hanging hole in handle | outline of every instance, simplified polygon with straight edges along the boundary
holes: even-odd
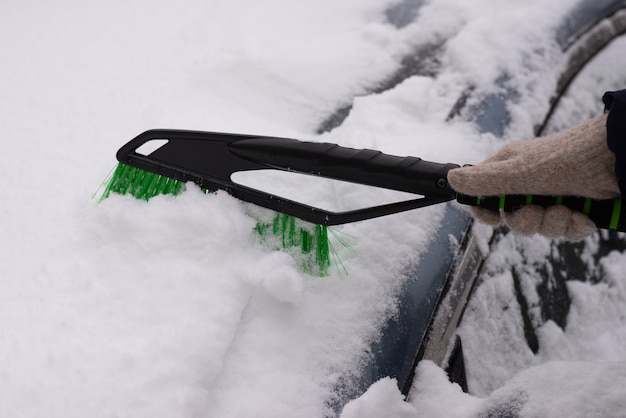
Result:
[[[151,139],[138,147],[135,151],[138,154],[145,156],[147,156],[164,146],[170,141],[166,139]]]

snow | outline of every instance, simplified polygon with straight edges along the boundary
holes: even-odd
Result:
[[[529,136],[531,123],[548,109],[532,92],[552,89],[557,73],[538,78],[529,65],[559,64],[557,47],[543,37],[575,1],[515,0],[502,5],[494,1],[433,0],[421,6],[416,23],[396,26],[387,21],[387,9],[401,2],[389,0],[315,1],[176,1],[45,2],[30,0],[0,4],[0,37],[3,41],[0,75],[0,120],[4,136],[0,144],[0,189],[6,195],[0,208],[3,235],[0,305],[0,416],[27,417],[187,417],[312,417],[332,415],[337,385],[351,381],[383,322],[393,314],[406,269],[416,264],[442,219],[443,205],[336,228],[350,240],[350,248],[336,246],[346,271],[332,268],[329,277],[317,278],[301,272],[292,254],[274,251],[253,232],[257,210],[222,193],[207,196],[194,187],[177,197],[157,197],[148,203],[117,195],[97,204],[92,196],[113,165],[117,148],[145,129],[160,127],[263,134],[332,142],[442,162],[477,163],[500,143],[462,120],[445,121],[458,96],[471,85],[496,92],[504,89],[493,82],[505,71],[516,75],[507,82],[525,92],[512,111],[511,138]],[[625,374],[621,363],[572,363],[576,360],[620,362],[624,357],[624,291],[621,277],[626,265],[623,254],[613,253],[601,260],[606,283],[569,283],[574,302],[568,330],[546,323],[540,336],[545,351],[536,354],[499,352],[500,325],[485,323],[481,336],[490,358],[500,356],[504,369],[474,374],[475,393],[465,394],[435,365],[424,361],[418,368],[410,402],[404,402],[392,379],[382,379],[344,409],[341,416],[467,416],[495,408],[524,408],[524,416],[557,416],[560,410],[592,414],[594,407],[622,411],[620,386]],[[419,45],[436,45],[449,38],[441,52],[438,76],[414,75],[384,93],[368,94],[401,67],[402,58]],[[387,194],[366,195],[345,185],[300,187],[302,198],[340,207],[373,203]],[[505,303],[511,278],[504,272],[477,289],[465,331],[474,331],[485,307]],[[336,109],[353,104],[350,115],[340,127],[320,135],[315,131]],[[513,243],[494,256],[512,259]]]

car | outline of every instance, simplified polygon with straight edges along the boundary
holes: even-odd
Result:
[[[498,243],[506,236],[520,247],[524,245],[503,227],[492,234],[477,226],[466,211],[453,204],[448,204],[439,230],[399,296],[399,313],[387,321],[381,332],[382,337],[371,346],[370,360],[362,369],[359,379],[339,389],[345,395],[336,406],[337,411],[348,401],[357,397],[375,382],[387,375],[396,379],[403,396],[410,397],[415,368],[420,361],[429,360],[444,368],[452,381],[458,383],[465,391],[469,391],[466,364],[481,354],[475,345],[469,359],[464,349],[464,333],[457,330],[464,320],[464,313],[478,284],[490,273],[485,267],[485,259],[492,253],[498,251]],[[529,93],[519,91],[515,74],[502,74],[497,78],[498,92],[487,91],[471,86],[461,93],[449,112],[448,121],[460,119],[473,123],[481,131],[502,138],[512,120],[510,109],[516,109],[521,94],[531,94],[537,100],[548,104],[546,113],[530,121],[537,136],[546,133],[554,123],[562,99],[574,86],[577,75],[608,45],[626,31],[626,4],[620,1],[582,2],[561,17],[555,36],[562,53],[562,64],[556,68],[545,63],[531,63],[532,72],[545,75],[545,79],[554,80],[549,89],[538,89]],[[563,326],[568,311],[569,301],[565,282],[580,277],[581,265],[580,254],[584,252],[599,257],[610,249],[625,249],[623,234],[612,232],[599,235],[592,240],[574,244],[556,240],[546,247],[545,260],[538,266],[535,259],[516,259],[517,265],[501,264],[498,268],[520,271],[530,267],[535,274],[531,276],[516,275],[511,297],[519,301],[521,308],[515,319],[524,331],[524,344],[535,353],[539,350],[535,328],[549,319]],[[386,90],[412,75],[431,75],[441,45],[425,44],[416,48],[411,57],[405,60],[406,66],[376,91]],[[338,126],[350,111],[350,106],[340,109],[318,129],[323,132]],[[539,306],[526,300],[529,292],[539,297]],[[399,7],[415,8],[415,2],[404,1]],[[478,363],[483,367],[489,360],[485,359]],[[450,246],[451,239],[459,245]]]

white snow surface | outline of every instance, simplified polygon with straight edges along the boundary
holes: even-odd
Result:
[[[497,147],[499,140],[460,120],[446,121],[449,110],[470,83],[486,90],[502,72],[529,65],[523,51],[535,52],[534,59],[559,65],[557,46],[544,39],[575,0],[542,1],[434,0],[423,5],[415,22],[397,29],[384,15],[398,0],[238,1],[201,1],[141,0],[98,2],[25,0],[0,4],[1,65],[0,70],[0,188],[5,196],[0,207],[3,242],[0,252],[0,417],[321,417],[330,415],[335,386],[357,372],[382,323],[394,313],[396,296],[411,266],[415,266],[441,221],[443,205],[336,228],[350,240],[350,248],[336,247],[345,268],[333,268],[328,277],[314,277],[299,271],[293,255],[272,250],[253,232],[256,210],[223,193],[206,195],[193,186],[179,197],[158,197],[146,202],[116,195],[98,204],[92,196],[115,163],[116,149],[148,128],[178,128],[285,136],[416,156],[439,162],[477,163]],[[419,365],[410,401],[405,402],[392,379],[382,379],[344,409],[342,417],[471,417],[483,411],[521,410],[525,416],[618,416],[623,410],[625,326],[591,315],[598,304],[622,319],[626,316],[623,278],[626,257],[615,253],[604,261],[610,284],[571,286],[576,299],[572,316],[587,318],[577,330],[543,329],[556,354],[523,364],[534,367],[514,377],[510,368],[499,386],[485,393],[466,394],[449,382],[440,368],[426,361]],[[440,56],[441,70],[437,76],[413,76],[385,93],[366,94],[398,69],[402,58],[418,45],[434,43],[449,38]],[[381,196],[369,197],[342,186],[299,188],[300,198],[339,207],[372,203]],[[547,109],[547,102],[530,94],[520,96],[507,137],[529,137],[532,125]],[[553,89],[555,74],[537,75],[530,70],[518,72],[511,82],[529,92]],[[315,134],[316,128],[339,107],[355,104],[347,121],[327,134]],[[606,325],[599,341],[584,332],[596,318]],[[476,377],[480,388],[492,376]],[[490,300],[478,291],[477,304]],[[506,277],[492,286],[506,286]],[[481,335],[495,343],[497,336]]]

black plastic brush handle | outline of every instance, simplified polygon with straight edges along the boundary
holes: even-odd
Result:
[[[117,159],[124,164],[181,181],[192,181],[205,188],[212,190],[221,189],[242,200],[321,225],[335,225],[368,219],[410,210],[454,199],[456,194],[447,184],[447,172],[458,165],[427,162],[415,157],[398,157],[371,150],[359,150],[328,143],[305,142],[286,138],[194,131],[172,130],[150,130],[141,134],[123,146],[117,153]],[[318,208],[235,183],[231,177],[235,172],[274,169],[301,173],[413,193],[417,195],[416,199],[343,212],[334,212]],[[140,152],[140,148],[151,141],[167,140],[159,148],[147,154]]]
[[[455,193],[447,183],[447,174],[450,169],[460,167],[456,164],[443,164],[426,161],[416,157],[408,156],[403,157],[386,154],[375,150],[349,148],[330,143],[306,142],[283,138],[265,137],[239,140],[229,144],[229,149],[232,153],[249,160],[260,162],[270,167],[284,170],[293,171],[372,186],[401,191],[437,198],[454,199]]]
[[[447,183],[447,173],[460,165],[449,163],[444,164],[426,161],[416,157],[388,155],[376,150],[349,148],[330,143],[308,142],[285,138],[182,130],[150,130],[141,134],[126,144],[117,153],[118,160],[125,164],[181,181],[192,181],[210,190],[221,189],[242,200],[322,225],[335,225],[368,219],[414,209],[455,199],[461,203],[493,210],[515,211],[525,205],[532,204],[544,207],[561,204],[585,214],[600,228],[626,231],[626,204],[622,209],[621,200],[596,200],[574,197],[528,196],[512,196],[479,198],[456,194]],[[274,169],[301,173],[412,193],[421,196],[411,200],[344,212],[327,211],[235,183],[231,177],[235,172]],[[167,140],[159,148],[146,155],[138,151],[144,144],[155,140]]]

